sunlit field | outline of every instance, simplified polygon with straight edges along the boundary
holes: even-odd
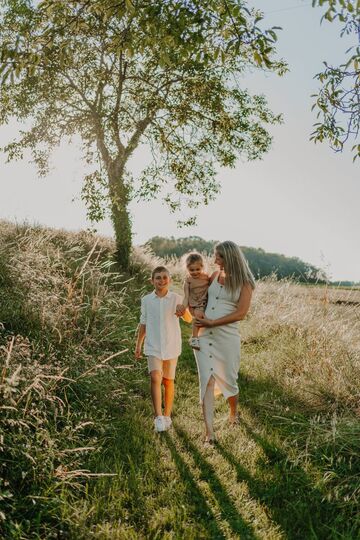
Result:
[[[227,422],[227,407],[222,398],[217,399],[215,424],[219,443],[213,448],[204,447],[195,362],[186,342],[191,328],[183,323],[184,346],[178,367],[173,429],[163,434],[154,433],[145,359],[135,364],[133,350],[141,296],[150,290],[149,273],[154,265],[164,262],[140,247],[134,250],[130,275],[120,275],[112,259],[113,241],[86,233],[72,233],[0,222],[0,436],[1,466],[0,491],[0,536],[7,539],[83,538],[114,539],[234,539],[351,539],[360,536],[359,510],[360,460],[360,290],[300,285],[271,278],[258,282],[250,315],[241,323],[242,355],[240,374],[240,426],[230,427]],[[178,260],[166,261],[173,275],[173,288],[180,290],[183,270]]]

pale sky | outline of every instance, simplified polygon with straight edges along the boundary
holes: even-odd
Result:
[[[314,118],[310,110],[312,102],[311,94],[317,91],[318,85],[313,76],[322,69],[322,61],[327,60],[335,65],[343,60],[345,51],[353,42],[339,37],[339,26],[325,22],[320,25],[322,10],[312,8],[309,0],[252,0],[248,5],[257,6],[266,13],[267,26],[275,25],[284,28],[279,34],[278,52],[289,64],[290,72],[282,78],[263,73],[251,74],[238,81],[239,87],[247,87],[253,92],[265,94],[273,111],[284,115],[284,124],[271,129],[274,139],[272,148],[262,161],[248,163],[240,159],[235,169],[220,171],[222,190],[216,201],[198,211],[198,223],[195,227],[178,229],[176,225],[177,216],[169,214],[168,208],[157,201],[149,203],[131,203],[135,244],[141,244],[154,235],[178,237],[196,235],[206,239],[223,240],[230,239],[244,246],[260,247],[269,251],[297,257],[326,270],[332,279],[360,281],[360,214],[359,210],[360,190],[359,164],[353,164],[350,149],[342,154],[336,154],[324,144],[314,145],[309,139]],[[53,227],[75,230],[89,227],[84,206],[78,198],[80,191],[83,166],[79,159],[76,146],[64,146],[54,155],[53,170],[47,179],[37,179],[34,167],[26,162],[5,164],[5,157],[0,154],[0,178],[1,184],[0,217],[13,221],[35,223]],[[16,132],[16,126],[0,126],[0,146],[4,145]],[[96,226],[101,234],[112,236],[111,224],[107,221]],[[142,156],[135,158],[141,162]]]

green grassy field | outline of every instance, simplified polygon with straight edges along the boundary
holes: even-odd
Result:
[[[144,294],[151,257],[136,255],[132,276],[119,276],[110,264],[112,246],[108,241],[90,236],[1,224],[0,231],[0,293],[1,348],[0,385],[1,428],[0,531],[4,539],[76,538],[81,539],[352,539],[360,536],[359,503],[359,329],[358,292],[336,291],[324,294],[324,290],[271,281],[259,283],[250,315],[241,327],[243,342],[240,375],[240,426],[230,427],[227,422],[227,405],[221,397],[216,400],[215,427],[219,443],[213,448],[204,447],[202,418],[198,398],[197,374],[193,354],[186,344],[189,328],[183,324],[184,349],[178,366],[173,428],[167,433],[154,434],[146,361],[134,363],[132,355],[140,295]]]

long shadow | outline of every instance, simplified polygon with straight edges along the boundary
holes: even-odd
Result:
[[[257,462],[258,479],[251,475],[222,444],[218,443],[216,447],[219,453],[235,468],[238,482],[246,482],[248,487],[250,496],[258,501],[263,505],[273,522],[277,523],[290,539],[330,538],[328,530],[325,535],[319,535],[316,531],[316,521],[318,517],[317,507],[322,503],[322,494],[312,486],[304,471],[300,468],[289,463],[284,455],[276,448],[270,446],[268,441],[262,439],[262,446],[270,460],[266,463]],[[269,469],[273,477],[270,481],[262,477],[262,473],[269,473]],[[259,438],[254,436],[254,440],[259,443]],[[314,509],[314,513],[308,511]]]
[[[213,494],[217,500],[219,506],[222,519],[226,521],[234,534],[243,539],[255,540],[257,537],[251,525],[246,522],[240,514],[218,478],[214,468],[211,464],[207,462],[197,448],[191,441],[185,431],[177,426],[174,426],[176,433],[182,440],[186,449],[191,453],[195,463],[201,472],[201,476],[208,484],[211,489]],[[217,538],[216,536],[210,538]]]
[[[124,427],[120,420],[111,436],[110,443],[101,455],[102,471],[121,471],[120,478],[104,478],[94,486],[90,486],[89,490],[91,497],[101,493],[104,503],[95,518],[96,523],[104,520],[116,522],[119,518],[124,519],[124,515],[129,511],[128,522],[140,537],[149,538],[157,537],[153,530],[149,528],[149,504],[147,499],[150,489],[151,497],[157,497],[156,488],[161,485],[162,490],[166,479],[167,471],[163,470],[158,462],[158,444],[166,444],[176,465],[180,477],[176,489],[176,498],[184,505],[186,516],[191,516],[194,524],[194,530],[186,518],[181,522],[164,524],[162,531],[157,530],[157,534],[171,534],[178,538],[203,538],[225,540],[226,538],[220,527],[212,510],[197,484],[189,467],[178,452],[171,436],[167,433],[161,433],[158,442],[154,444],[154,436],[144,423],[142,418],[132,418],[132,429],[125,432],[128,418],[124,415]],[[115,490],[129,494],[118,504],[114,503],[111,499]],[[94,467],[99,467],[99,463],[95,462]],[[109,509],[106,504],[111,504]]]
[[[191,334],[189,327],[182,323],[181,324],[183,335],[183,347],[182,351],[181,360],[179,363],[179,368],[182,369],[182,368],[186,370],[186,372],[190,373],[195,376],[196,381],[198,377],[197,365],[193,349],[191,349],[187,342],[187,341]]]
[[[240,408],[250,413],[261,430],[269,434],[268,439],[254,431],[245,420],[241,419],[241,424],[248,434],[263,450],[265,457],[256,463],[258,480],[250,475],[227,448],[221,444],[217,445],[218,452],[236,469],[239,481],[246,481],[252,496],[263,503],[274,521],[279,524],[290,539],[348,539],[358,537],[355,531],[356,523],[349,521],[350,514],[342,511],[337,503],[324,500],[324,494],[317,488],[301,466],[291,461],[288,455],[277,445],[272,442],[274,434],[281,439],[289,438],[288,425],[280,423],[276,416],[284,416],[285,405],[289,409],[286,414],[289,420],[304,415],[309,408],[306,402],[286,392],[273,381],[243,377],[240,381]],[[273,414],[267,413],[265,417],[261,402],[256,397],[271,393],[273,400]],[[292,426],[292,434],[295,438],[301,435],[301,422]]]
[[[187,493],[189,494],[188,505],[193,504],[192,514],[197,521],[202,523],[208,534],[208,538],[214,538],[221,540],[226,538],[224,534],[219,527],[216,521],[216,519],[211,509],[193,477],[192,473],[189,467],[182,458],[178,452],[174,443],[168,433],[164,433],[163,437],[168,447],[182,479],[187,488]]]

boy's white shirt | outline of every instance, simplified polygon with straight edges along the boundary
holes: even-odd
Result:
[[[177,304],[181,304],[182,297],[176,293],[168,291],[166,295],[162,297],[156,296],[155,290],[141,299],[141,310],[140,323],[146,325],[146,332],[144,346],[144,352],[146,356],[154,356],[163,360],[177,358],[181,352],[181,334],[179,320],[175,313]]]

